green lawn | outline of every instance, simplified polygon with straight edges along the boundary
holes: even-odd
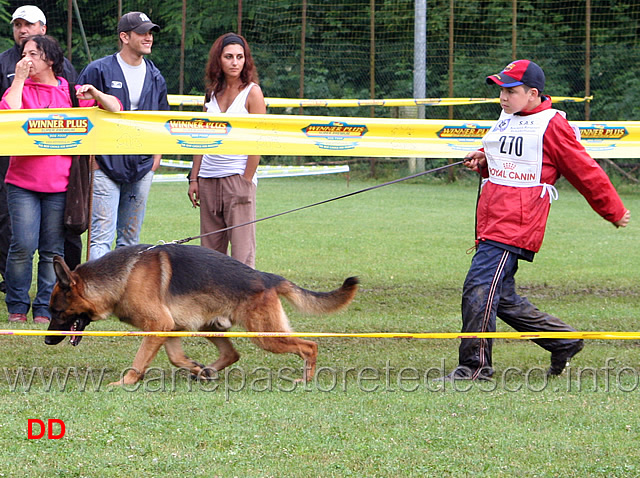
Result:
[[[640,349],[638,341],[590,340],[564,375],[547,381],[544,374],[550,354],[526,340],[497,340],[494,346],[495,382],[439,386],[430,379],[456,366],[458,340],[319,338],[318,377],[308,385],[294,385],[289,378],[299,375],[302,363],[296,356],[277,356],[258,349],[247,339],[233,339],[243,358],[216,382],[200,384],[173,370],[162,350],[143,383],[126,389],[106,387],[130,366],[141,339],[132,337],[85,337],[80,345],[44,346],[42,337],[2,336],[3,352],[0,361],[0,476],[145,477],[149,476],[292,477],[502,476],[551,477],[640,476]],[[299,332],[457,332],[460,328],[460,291],[471,257],[476,189],[473,183],[444,184],[437,180],[420,180],[390,186],[258,223],[257,268],[285,276],[307,289],[327,290],[338,286],[346,276],[358,275],[362,287],[352,306],[339,314],[323,317],[300,316],[287,307],[293,327]],[[632,225],[619,230],[600,219],[572,187],[560,184],[560,199],[553,204],[544,246],[532,264],[522,262],[517,277],[520,292],[544,310],[585,331],[640,331],[640,261],[639,190],[624,187],[623,201],[632,212]],[[264,179],[257,190],[259,218],[372,186],[374,182],[350,181],[341,177]],[[199,234],[198,211],[189,206],[185,184],[154,184],[143,231],[143,242],[171,241]],[[63,419],[67,433],[59,440],[28,440],[27,419]],[[213,362],[217,350],[203,339],[184,339],[187,354],[202,362]],[[127,330],[115,319],[90,325],[89,330]],[[34,325],[8,325],[3,302],[0,309],[5,328],[33,329]],[[500,322],[497,330],[512,330]]]

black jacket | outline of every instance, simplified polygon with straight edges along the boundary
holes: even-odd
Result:
[[[78,78],[77,84],[91,84],[104,93],[117,97],[121,102],[124,110],[131,110],[129,92],[125,78],[116,56],[117,53],[94,61],[85,67]],[[132,183],[138,181],[151,170],[153,163],[153,155],[103,155],[95,157],[101,169],[109,178],[118,183]],[[151,61],[145,58],[146,66],[146,73],[139,103],[138,111],[169,110],[166,82],[159,70]]]

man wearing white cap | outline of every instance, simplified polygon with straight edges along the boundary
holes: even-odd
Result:
[[[47,21],[43,12],[38,7],[31,5],[23,5],[13,12],[11,23],[13,28],[13,35],[15,43],[10,49],[0,53],[0,98],[11,85],[14,78],[16,64],[22,59],[21,46],[25,39],[32,35],[45,35],[47,30]],[[0,274],[4,277],[6,262],[11,236],[11,227],[7,204],[7,199],[4,181],[9,162],[9,157],[0,157]],[[65,240],[65,257],[73,263],[74,259],[79,263],[81,258],[82,248],[81,237],[67,230]],[[78,75],[70,61],[65,57],[62,76],[71,83],[75,82]],[[0,284],[0,291],[4,291],[4,280]]]
[[[0,98],[12,83],[15,71],[15,65],[21,58],[21,46],[23,41],[30,35],[46,34],[47,30],[47,21],[45,15],[38,7],[31,5],[25,5],[18,8],[13,14],[11,22],[13,29],[13,34],[15,43],[13,47],[0,54]],[[71,63],[65,57],[63,75],[66,80],[75,82],[78,75]]]

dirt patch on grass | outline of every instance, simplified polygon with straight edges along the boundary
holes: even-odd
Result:
[[[526,284],[518,286],[518,293],[522,295],[528,295],[533,297],[546,298],[550,298],[554,299],[567,296],[586,296],[609,297],[640,297],[640,287],[617,288],[611,287],[596,287],[592,286],[582,287],[567,287],[549,286],[545,284]]]

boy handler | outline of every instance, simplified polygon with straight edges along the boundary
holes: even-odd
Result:
[[[596,212],[617,227],[625,227],[631,217],[606,174],[584,149],[562,111],[552,109],[551,98],[542,94],[545,84],[545,75],[538,65],[528,60],[518,60],[511,63],[501,72],[486,78],[486,83],[500,85],[500,103],[503,110],[497,122],[483,138],[483,148],[465,156],[465,165],[486,179],[477,204],[476,251],[463,286],[462,305],[462,332],[495,332],[497,316],[519,332],[564,332],[576,330],[557,318],[540,311],[525,298],[517,295],[514,277],[521,259],[531,262],[542,243],[551,201],[558,197],[554,184],[561,174],[581,193]],[[458,367],[440,381],[489,379],[493,375],[492,360],[492,340],[483,338],[461,339]],[[568,361],[583,348],[583,339],[533,339],[536,344],[551,352],[551,364],[547,375],[560,375]]]

